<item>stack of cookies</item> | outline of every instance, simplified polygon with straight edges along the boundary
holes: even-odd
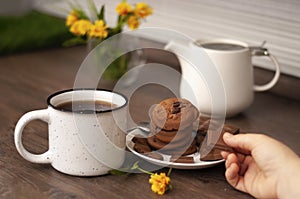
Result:
[[[167,154],[176,155],[186,155],[194,153],[197,151],[195,140],[192,132],[193,130],[193,124],[195,120],[199,117],[199,113],[196,107],[191,103],[187,100],[179,98],[170,98],[160,102],[160,103],[155,106],[151,114],[150,130],[151,132],[147,139],[148,143],[152,149],[161,151]]]
[[[170,161],[180,163],[194,163],[199,161],[199,160],[195,160],[195,156],[188,156],[198,151],[200,153],[200,161],[214,161],[222,159],[221,151],[226,151],[233,152],[234,150],[223,141],[223,133],[228,132],[234,134],[238,134],[240,130],[236,127],[225,124],[219,133],[219,120],[201,116],[200,117],[198,111],[188,100],[177,98],[171,98],[162,101],[157,105],[155,107],[151,113],[150,129],[150,133],[147,138],[135,137],[131,140],[134,142],[134,150],[142,154],[155,159],[163,160],[163,156],[159,152],[170,155]],[[208,134],[219,137],[216,143],[208,143]]]

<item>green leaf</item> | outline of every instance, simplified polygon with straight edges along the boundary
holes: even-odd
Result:
[[[114,169],[116,170],[110,170],[109,173],[113,175],[126,175],[129,173],[122,171],[118,170]]]
[[[86,42],[83,38],[79,37],[76,37],[72,38],[62,43],[64,44],[61,44],[65,47],[69,47],[73,46],[86,44]]]
[[[105,14],[104,16],[105,10],[105,5],[102,5],[100,11],[99,16],[98,14],[98,19],[101,20],[103,20],[106,24],[105,18]]]
[[[139,162],[140,161],[136,161],[131,168],[131,170],[134,170],[139,168],[139,164],[138,166]]]
[[[76,11],[78,14],[80,19],[89,19],[86,13],[82,10],[76,10]]]
[[[118,26],[120,24],[122,20],[122,16],[120,15],[119,14],[117,21]]]

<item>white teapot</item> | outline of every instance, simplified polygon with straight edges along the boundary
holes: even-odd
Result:
[[[221,39],[213,39],[215,40],[199,41],[186,43],[181,41],[171,41],[165,46],[165,50],[168,50],[176,54],[180,62],[182,71],[182,78],[180,88],[180,96],[189,100],[198,108],[201,113],[205,115],[221,117],[222,116],[231,117],[241,112],[252,104],[254,97],[254,91],[264,91],[273,87],[279,79],[280,73],[279,65],[274,56],[270,55],[267,49],[262,47],[250,47],[245,43],[237,40]],[[276,69],[275,75],[271,81],[264,85],[255,85],[253,74],[252,56],[268,56],[274,64]]]

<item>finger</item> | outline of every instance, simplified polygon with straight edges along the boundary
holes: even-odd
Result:
[[[226,161],[227,158],[230,153],[230,152],[225,151],[221,151],[221,155]]]
[[[246,156],[242,154],[238,153],[235,153],[237,157],[238,161],[238,162],[242,163],[245,159]],[[225,151],[221,151],[221,156],[226,160],[227,160],[228,156],[233,153]]]
[[[243,176],[239,176],[239,179],[235,187],[237,189],[244,192],[248,193],[248,192],[245,187],[244,178]]]
[[[240,164],[240,168],[239,173],[240,176],[244,176],[248,168],[248,164]]]
[[[240,169],[238,165],[239,164],[234,163],[226,170],[225,175],[226,178],[228,183],[232,186],[241,191],[246,192],[244,184],[244,177],[239,175],[239,171]]]
[[[252,165],[254,161],[252,156],[247,156],[243,162],[243,163],[240,164],[240,168],[239,175],[243,175],[241,176],[245,175],[245,174],[250,166],[251,163]],[[252,169],[255,168],[257,167],[255,166],[256,167],[252,166]],[[256,164],[257,163],[253,164],[256,165]],[[258,170],[257,173],[259,172]]]
[[[238,183],[240,176],[238,175],[239,171],[239,167],[238,164],[234,163],[233,163],[226,169],[225,176],[228,182],[231,186],[236,187]]]
[[[239,163],[243,163],[246,157],[247,156],[241,153],[236,153],[237,158]]]
[[[239,164],[238,161],[237,156],[233,153],[232,153],[228,155],[225,163],[225,167],[228,168],[234,163]]]
[[[258,138],[260,137],[253,134],[241,134],[233,135],[229,133],[224,133],[223,138],[224,142],[231,147],[236,148],[234,149],[238,149],[242,150],[239,152],[242,152],[246,154],[250,154],[250,153],[260,141]]]

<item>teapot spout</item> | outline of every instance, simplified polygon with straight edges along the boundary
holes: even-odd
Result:
[[[165,50],[170,51],[176,54],[181,54],[185,51],[188,51],[188,46],[190,45],[186,42],[180,41],[170,40],[172,41],[168,42],[164,48]]]
[[[203,49],[191,41],[181,40],[171,40],[165,45],[164,49],[168,51],[173,52],[179,59],[179,60],[183,66],[182,62],[182,58],[191,63],[194,63],[197,67],[199,61],[204,53],[203,54]]]
[[[197,107],[200,112],[205,115],[219,116],[223,116],[225,113],[225,97],[223,83],[221,79],[217,70],[207,54],[202,47],[196,44],[192,41],[188,42],[177,41],[171,41],[166,45],[164,49],[173,52],[177,57],[180,63],[182,75],[180,85],[180,97],[188,100]]]

